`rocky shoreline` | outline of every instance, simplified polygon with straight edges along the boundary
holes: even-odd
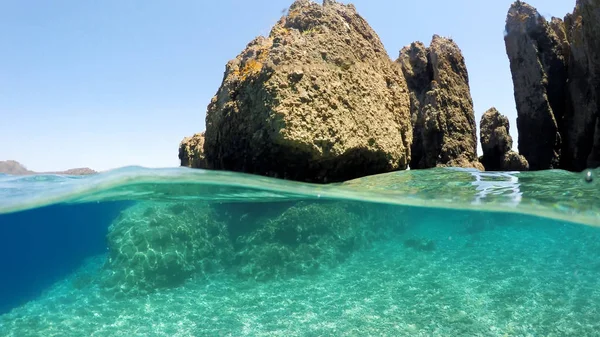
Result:
[[[527,3],[516,1],[509,9],[506,22],[505,46],[513,79],[519,135],[518,153],[513,151],[507,118],[492,108],[483,115],[480,125],[480,139],[484,156],[477,156],[477,130],[466,65],[459,46],[451,39],[434,35],[429,47],[418,41],[402,49],[397,60],[391,60],[376,33],[351,5],[325,0],[320,4],[307,0],[296,0],[267,36],[256,38],[234,59],[227,63],[223,82],[207,108],[205,131],[186,138],[180,143],[179,156],[182,166],[242,172],[300,181],[328,183],[399,170],[450,166],[490,170],[525,170],[562,169],[577,171],[600,166],[600,5],[597,0],[577,0],[575,10],[563,19],[552,18],[549,22]]]

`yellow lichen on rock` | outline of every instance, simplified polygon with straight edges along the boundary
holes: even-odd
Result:
[[[222,85],[208,108],[206,120],[206,159],[209,168],[246,172],[290,179],[319,182],[336,181],[406,168],[410,158],[410,144],[412,140],[412,129],[410,125],[408,91],[400,68],[391,61],[377,35],[352,6],[331,2],[324,6],[305,0],[298,0],[290,7],[289,14],[278,22],[267,37],[257,37],[228,65]]]

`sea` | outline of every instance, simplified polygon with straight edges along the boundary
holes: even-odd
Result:
[[[600,169],[577,173],[555,170],[532,172],[487,172],[455,168],[402,171],[365,177],[341,183],[317,185],[237,173],[176,168],[158,169],[126,167],[90,176],[40,175],[20,176],[0,175],[0,337],[101,336],[550,336],[600,336]]]

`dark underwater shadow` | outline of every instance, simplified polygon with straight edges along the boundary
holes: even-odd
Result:
[[[106,252],[106,236],[107,230],[113,220],[126,207],[132,202],[101,202],[103,203],[61,204],[8,214],[0,214],[0,315],[12,309],[38,297],[45,289],[74,271],[86,258]]]

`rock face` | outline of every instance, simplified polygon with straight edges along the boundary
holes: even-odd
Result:
[[[549,23],[533,7],[518,1],[513,4],[508,12],[505,41],[513,78],[518,116],[517,122],[520,137],[518,151],[526,157],[532,170],[558,168],[575,171],[580,171],[588,167],[600,167],[600,125],[599,120],[600,74],[600,2],[596,0],[578,0],[574,12],[566,16],[564,21],[553,17]]]
[[[600,44],[600,2],[596,0],[578,0],[574,12],[566,16],[564,24],[570,48],[570,57],[568,65],[569,78],[568,87],[568,93],[570,97],[569,108],[565,117],[565,168],[578,171],[590,167],[600,167]]]
[[[509,10],[506,22],[505,44],[510,63],[514,87],[514,92],[518,114],[517,121],[520,136],[519,147],[519,152],[526,157],[532,170],[558,168],[561,149],[561,138],[559,130],[565,108],[565,93],[566,77],[565,60],[560,40],[548,22],[531,6],[522,2],[515,2]]]
[[[320,5],[307,0],[298,0],[292,4],[287,15],[276,24],[268,37],[260,37],[252,41],[238,57],[227,64],[222,85],[208,107],[203,151],[207,168],[245,172],[289,179],[316,182],[333,182],[406,168],[411,158],[412,129],[409,112],[409,97],[406,82],[398,65],[391,61],[377,35],[352,5],[345,5],[329,0]],[[195,159],[199,142],[194,143],[188,140],[180,156],[183,165],[197,167]],[[438,61],[444,65],[447,59],[443,57]],[[440,87],[450,84],[443,82]]]
[[[193,168],[206,168],[206,163],[204,153],[204,133],[197,133],[190,137],[185,137],[181,142],[179,146],[179,158],[181,162],[181,166]]]
[[[480,137],[483,153],[481,161],[484,166],[486,171],[525,171],[530,168],[525,158],[512,150],[513,142],[509,132],[510,130],[508,118],[500,114],[496,109],[492,107],[483,114],[480,123]]]
[[[401,66],[410,91],[411,120],[413,127],[412,157],[410,167],[419,169],[446,166],[468,167],[483,169],[477,158],[477,140],[475,119],[466,66],[460,49],[452,40],[435,35],[428,49],[420,42],[416,42],[402,49],[397,61]]]

